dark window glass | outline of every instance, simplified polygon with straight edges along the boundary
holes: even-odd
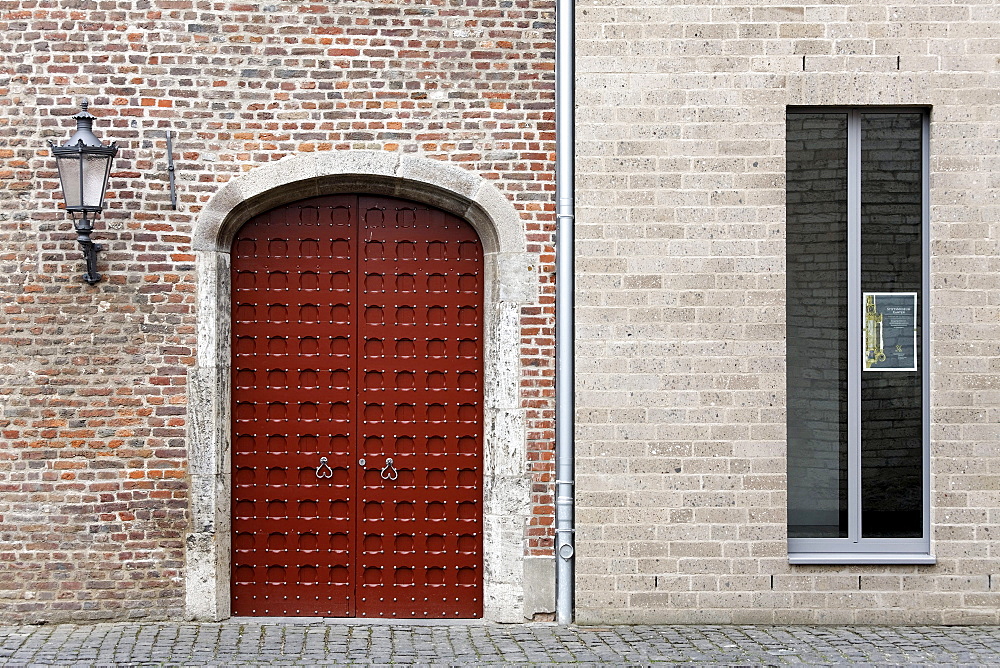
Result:
[[[922,537],[923,518],[922,497],[923,447],[921,365],[922,243],[922,116],[917,113],[866,113],[861,115],[861,282],[862,293],[915,293],[916,341],[912,351],[916,371],[862,371],[861,386],[861,537]],[[895,297],[904,304],[909,298]]]
[[[787,122],[787,235],[786,239],[787,279],[788,512],[788,537],[846,537],[848,504],[847,357],[847,115],[843,113],[789,114]]]

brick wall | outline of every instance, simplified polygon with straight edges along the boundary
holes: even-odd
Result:
[[[1000,127],[997,100],[1000,11],[993,2],[760,3],[667,1],[609,3],[583,0],[578,5],[578,504],[578,617],[579,621],[998,623],[1000,606],[1000,437],[998,405],[1000,320],[997,142]],[[931,105],[931,510],[933,566],[790,566],[786,550],[784,133],[786,105],[880,105]]]
[[[183,606],[184,533],[189,530],[185,379],[196,355],[194,267],[189,238],[195,215],[224,182],[260,164],[301,152],[370,149],[404,152],[455,163],[495,183],[517,207],[540,268],[540,301],[522,311],[522,399],[527,412],[533,515],[524,543],[527,554],[551,554],[553,229],[554,73],[554,6],[551,0],[489,0],[461,2],[299,1],[252,3],[181,0],[86,0],[66,4],[35,0],[0,0],[0,255],[0,606],[9,621],[179,616]],[[92,288],[79,280],[84,262],[59,203],[58,179],[44,140],[66,141],[80,97],[89,97],[98,136],[121,146],[112,174],[105,211],[96,226],[105,280]],[[169,207],[164,131],[173,130],[180,206]]]

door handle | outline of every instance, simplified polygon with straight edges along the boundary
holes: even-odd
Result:
[[[334,474],[332,468],[328,465],[328,461],[327,457],[321,457],[319,466],[316,470],[315,474],[317,478],[332,478]]]
[[[398,477],[398,472],[393,465],[393,459],[390,457],[386,459],[385,466],[381,470],[381,476],[383,480],[396,480]]]

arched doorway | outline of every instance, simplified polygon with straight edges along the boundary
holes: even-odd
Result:
[[[215,622],[231,615],[232,539],[232,384],[230,252],[237,232],[252,218],[282,205],[317,196],[365,192],[421,202],[450,213],[473,225],[483,246],[483,426],[483,619],[499,622],[517,622],[525,619],[525,590],[537,591],[551,585],[551,558],[525,558],[524,543],[531,489],[526,472],[526,409],[518,393],[522,382],[520,309],[538,302],[538,254],[528,252],[525,227],[511,201],[492,182],[469,171],[437,160],[389,152],[359,150],[303,153],[259,165],[221,186],[198,211],[192,234],[197,280],[197,359],[188,376],[188,435],[191,527],[185,542],[186,614],[193,619]]]
[[[237,615],[432,618],[475,618],[483,614],[483,249],[475,230],[456,215],[395,197],[341,194],[300,200],[255,216],[236,233],[231,252],[232,318],[232,612]]]

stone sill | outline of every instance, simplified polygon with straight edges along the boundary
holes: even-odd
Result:
[[[788,563],[794,565],[842,565],[863,564],[874,565],[878,564],[891,565],[895,564],[902,565],[936,565],[936,558],[933,554],[905,553],[853,553],[849,552],[831,553],[800,553],[788,553]]]

